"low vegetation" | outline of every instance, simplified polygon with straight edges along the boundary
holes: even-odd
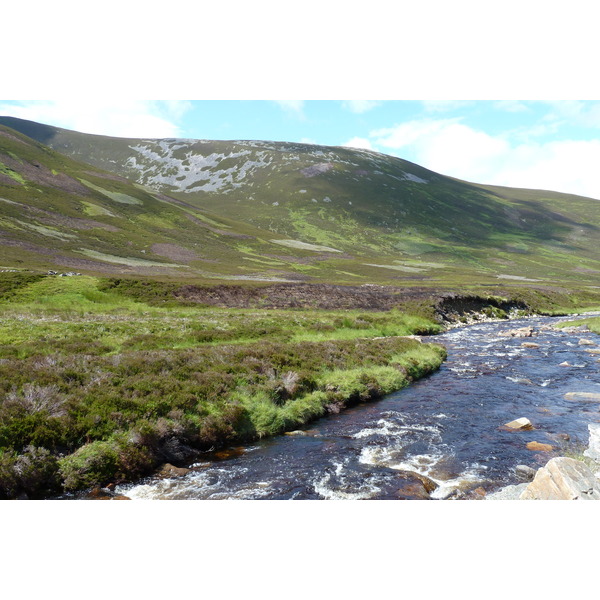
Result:
[[[37,498],[140,477],[163,462],[182,464],[197,451],[281,433],[357,402],[375,399],[435,370],[446,355],[442,347],[399,336],[438,332],[441,326],[424,316],[395,310],[380,312],[352,310],[271,310],[231,309],[156,302],[154,306],[115,291],[106,281],[91,277],[31,277],[7,272],[0,287],[0,449],[0,498]]]

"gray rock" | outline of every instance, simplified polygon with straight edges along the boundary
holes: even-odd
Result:
[[[600,424],[588,424],[589,436],[589,447],[584,451],[584,455],[597,461],[600,461]]]
[[[487,500],[518,500],[523,491],[526,489],[529,484],[527,482],[522,484],[514,485],[510,485],[503,488],[491,494],[489,494],[484,498]]]
[[[517,477],[521,480],[526,481],[532,481],[536,474],[536,469],[533,468],[526,465],[517,465],[515,468],[515,473]]]
[[[527,327],[518,328],[497,334],[502,337],[532,337],[534,334],[534,328],[530,326],[525,326]]]
[[[581,461],[564,457],[558,457],[550,460],[546,465],[538,470],[534,479],[525,489],[519,497],[523,500],[600,500],[600,481],[596,479],[591,470]]]

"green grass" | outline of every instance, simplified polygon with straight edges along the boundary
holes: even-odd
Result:
[[[600,317],[590,317],[592,318],[573,321],[568,321],[562,322],[556,325],[556,326],[560,328],[565,327],[587,327],[592,333],[600,334]]]
[[[399,336],[440,330],[438,325],[417,313],[348,311],[229,309],[160,302],[172,288],[167,282],[140,282],[121,288],[156,301],[151,305],[119,292],[121,287],[93,277],[42,277],[10,273],[0,277],[0,439],[0,497],[38,497],[139,477],[149,472],[162,461],[177,462],[181,457],[168,455],[172,439],[184,448],[201,450],[278,434],[357,402],[372,400],[436,369],[445,356],[444,349]]]

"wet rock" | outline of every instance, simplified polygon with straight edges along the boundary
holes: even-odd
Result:
[[[522,417],[505,424],[504,427],[514,430],[530,430],[534,428],[528,418]]]
[[[538,470],[534,479],[527,487],[519,497],[523,500],[600,500],[600,483],[589,468],[581,461],[564,457],[558,457],[552,459],[543,467]]]
[[[589,436],[589,447],[585,450],[583,454],[588,457],[600,462],[600,424],[588,424]]]
[[[570,392],[565,394],[565,398],[568,400],[579,401],[600,401],[600,393],[590,392]]]
[[[589,346],[594,346],[596,345],[592,340],[581,338],[583,339],[579,339],[578,345],[580,346],[584,345]]]
[[[169,463],[163,465],[156,471],[155,476],[162,479],[180,477],[188,473],[191,469],[176,467]]]
[[[552,445],[538,442],[536,441],[532,441],[528,443],[527,444],[526,448],[532,451],[549,452],[553,450],[554,449]]]
[[[585,352],[594,355],[600,354],[600,348],[596,348],[592,349],[585,349]]]
[[[530,326],[524,327],[506,331],[507,332],[500,332],[498,335],[501,337],[532,337],[534,334],[534,328]]]
[[[132,500],[128,497],[120,494],[115,494],[109,488],[104,488],[96,487],[89,491],[82,499],[89,500]]]
[[[515,473],[518,478],[523,481],[532,481],[534,478],[537,470],[533,468],[526,465],[517,465],[515,468]]]
[[[410,471],[399,471],[398,474],[400,478],[404,480],[403,484],[396,492],[395,497],[399,499],[419,499],[426,500],[430,499],[430,494],[439,487],[438,484],[426,476],[416,472]]]
[[[539,344],[531,342],[525,342],[521,343],[521,346],[525,348],[529,348],[533,349],[538,348],[541,346]]]
[[[561,363],[557,366],[564,367],[568,367],[572,366],[571,364],[566,361],[565,361]]]

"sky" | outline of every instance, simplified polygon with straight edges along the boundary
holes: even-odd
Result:
[[[174,137],[227,140],[246,139],[284,141],[368,149],[402,158],[442,174],[473,182],[567,192],[600,199],[600,101],[438,100],[308,100],[215,100],[149,101],[120,99],[87,101],[83,110],[80,101],[66,100],[0,101],[0,114],[18,117],[88,133],[125,137]]]

